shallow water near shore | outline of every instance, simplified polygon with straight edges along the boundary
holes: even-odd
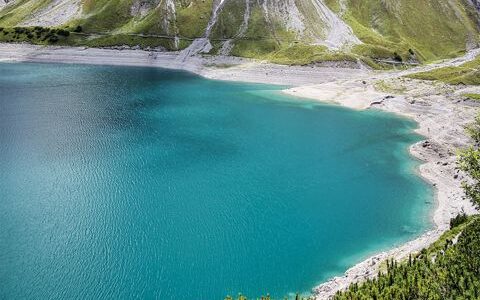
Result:
[[[283,87],[207,80],[185,72],[149,68],[21,63],[0,63],[0,246],[0,298],[102,298],[223,299],[226,295],[240,292],[253,298],[268,293],[276,297],[307,290],[335,275],[339,275],[366,256],[395,246],[419,235],[431,227],[430,213],[434,206],[433,190],[414,172],[419,163],[409,155],[407,147],[421,138],[413,133],[415,122],[375,110],[361,112],[295,99],[279,93]]]

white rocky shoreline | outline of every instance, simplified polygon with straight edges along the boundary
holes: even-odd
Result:
[[[296,96],[334,103],[351,108],[360,110],[372,108],[403,115],[416,121],[419,126],[416,132],[424,136],[426,140],[410,146],[410,153],[424,162],[419,168],[419,174],[436,188],[437,205],[433,215],[435,228],[415,239],[399,247],[375,255],[349,269],[344,276],[334,278],[314,288],[312,293],[316,299],[327,299],[352,283],[375,277],[378,273],[381,262],[388,258],[401,259],[428,246],[448,229],[450,219],[463,210],[468,214],[477,213],[469,201],[464,195],[460,184],[464,176],[456,167],[456,153],[457,149],[467,146],[470,140],[465,133],[464,127],[473,121],[479,111],[477,103],[465,100],[463,93],[480,93],[480,87],[456,86],[408,79],[401,76],[414,72],[443,66],[458,65],[473,58],[480,53],[479,50],[472,51],[463,57],[405,71],[370,71],[359,65],[359,68],[318,67],[289,67],[230,57],[190,57],[186,60],[178,60],[178,53],[124,49],[103,49],[35,46],[24,44],[0,44],[0,61],[77,63],[160,67],[187,70],[212,79],[252,82],[296,86],[283,92]]]

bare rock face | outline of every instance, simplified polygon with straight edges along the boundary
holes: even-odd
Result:
[[[157,6],[159,2],[158,0],[136,0],[132,2],[131,11],[131,15],[134,16],[138,16],[143,17],[148,14],[149,11]]]
[[[13,0],[0,0],[0,8],[1,8],[6,5],[10,2],[13,2]]]
[[[474,5],[480,13],[480,0],[472,0],[472,1]]]

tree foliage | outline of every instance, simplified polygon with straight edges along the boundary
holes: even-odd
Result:
[[[458,242],[454,245],[451,240],[446,240],[442,248],[435,251],[424,250],[419,255],[411,256],[408,262],[398,263],[392,260],[387,262],[387,270],[376,279],[360,284],[352,284],[347,291],[336,293],[334,300],[355,299],[436,299],[440,300],[447,299],[480,299],[480,219],[475,218],[467,224],[458,238]]]
[[[474,123],[467,127],[467,131],[474,141],[474,145],[464,150],[460,153],[459,164],[460,168],[464,171],[469,174],[472,180],[464,182],[464,188],[467,195],[479,209],[480,207],[480,149],[479,151],[480,143],[480,116],[477,116]]]

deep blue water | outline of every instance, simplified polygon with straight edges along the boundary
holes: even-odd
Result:
[[[254,297],[270,292],[274,296],[284,296],[291,292],[308,292],[314,285],[342,272],[366,256],[413,238],[429,228],[433,195],[429,186],[414,174],[418,163],[408,155],[408,146],[420,138],[412,132],[416,125],[411,121],[377,111],[359,112],[290,98],[278,92],[282,87],[205,80],[189,73],[146,68],[44,64],[0,64],[0,299],[95,298],[223,299],[224,295],[241,293]]]

